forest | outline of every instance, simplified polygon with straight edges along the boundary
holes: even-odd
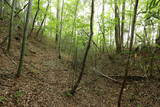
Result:
[[[160,34],[160,0],[0,0],[0,107],[160,107]]]

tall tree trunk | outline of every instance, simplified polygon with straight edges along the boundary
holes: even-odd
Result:
[[[58,50],[59,54],[58,58],[61,59],[61,39],[63,28],[63,21],[64,7],[64,0],[62,2],[61,18],[60,25],[59,39]]]
[[[160,39],[160,22],[158,25],[158,36]],[[160,44],[160,43],[159,42],[159,44]]]
[[[136,0],[136,3],[135,4],[133,17],[131,29],[131,38],[130,45],[130,49],[132,49],[134,36],[135,26],[137,14],[138,4],[139,0]]]
[[[2,0],[0,2],[0,19],[4,18],[3,17],[3,13],[4,1]]]
[[[23,37],[22,45],[20,58],[19,63],[19,64],[16,76],[17,78],[20,77],[21,73],[23,69],[24,58],[26,46],[28,32],[30,19],[31,14],[32,0],[29,0],[29,2],[27,12],[25,24],[24,28]]]
[[[102,8],[102,17],[101,15],[102,19],[102,29],[103,41],[103,45],[102,50],[104,53],[106,44],[105,31],[105,24],[104,20],[105,6],[105,0],[102,0],[103,3],[101,4],[103,5]]]
[[[122,14],[121,27],[121,48],[123,48],[124,34],[124,28],[125,14],[125,0],[123,0],[122,10]]]
[[[158,35],[160,39],[160,22],[158,25]]]
[[[78,7],[80,0],[77,0],[76,2],[76,6],[74,16],[72,30],[72,36],[75,36],[73,37],[74,41],[73,40],[74,44],[74,50],[73,54],[74,52],[73,59],[74,65],[74,69],[76,72],[77,66],[77,47],[78,49],[77,44],[77,40],[76,29],[76,25],[77,13]]]
[[[78,6],[80,0],[77,0],[76,5],[74,16],[72,29],[72,36],[73,36],[75,31],[76,25],[77,14]]]
[[[60,11],[59,6],[60,8],[60,0],[57,0],[57,6],[56,19],[57,19],[56,26],[56,33],[55,42],[57,43],[58,42],[59,30],[59,22],[60,14],[59,16]]]
[[[28,37],[30,37],[34,29],[35,24],[36,20],[37,17],[40,10],[40,0],[38,0],[38,7],[35,14],[33,21],[31,30]]]
[[[12,3],[12,7],[10,19],[9,33],[8,39],[7,52],[9,52],[11,45],[12,34],[13,28],[13,20],[14,16],[15,4],[15,0],[13,0]]]
[[[144,26],[144,36],[145,34],[144,39],[144,45],[147,45],[148,41],[147,37],[148,39],[148,36],[146,26],[145,24]]]
[[[157,29],[157,33],[158,37],[156,39],[155,43],[158,45],[160,45],[160,23],[158,23]]]
[[[74,95],[76,91],[76,90],[78,87],[82,79],[84,72],[87,58],[88,54],[90,48],[93,35],[93,28],[94,14],[94,0],[92,0],[91,9],[90,25],[90,35],[88,43],[84,56],[82,64],[81,72],[80,73],[78,79],[75,84],[71,91],[69,92],[73,95]]]
[[[129,28],[128,31],[127,40],[126,47],[129,48],[130,35],[131,26],[131,22],[132,18],[130,14],[129,24]]]
[[[129,48],[130,36],[131,26],[132,22],[131,24],[132,20],[132,15],[130,13],[129,18],[129,22],[128,27],[129,25],[128,29],[129,28],[128,30],[127,39],[126,47]],[[132,2],[130,5],[130,11],[132,8]]]
[[[44,17],[37,32],[36,37],[39,37],[39,34],[41,30],[45,20],[47,16],[47,14],[49,7],[50,1],[48,1],[47,7],[45,12]]]
[[[131,54],[133,43],[134,34],[136,21],[137,14],[138,4],[139,0],[136,0],[134,8],[134,12],[132,21],[131,34],[131,39],[129,51],[129,55],[127,63],[124,77],[124,81],[123,81],[119,96],[118,103],[118,107],[121,107],[121,101],[123,93],[124,88],[126,84],[128,74],[129,70],[131,55]]]
[[[120,21],[119,12],[118,3],[117,2],[119,1],[115,0],[115,37],[116,45],[116,49],[117,53],[120,53],[121,51],[121,43],[120,40],[121,42],[120,35]]]

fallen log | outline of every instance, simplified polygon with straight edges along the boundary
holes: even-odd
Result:
[[[147,77],[143,76],[127,76],[127,80],[130,81],[144,81],[148,79]],[[113,76],[109,76],[112,78],[122,80],[124,79],[124,76],[116,75],[111,75]]]
[[[124,78],[124,76],[114,75],[106,75],[101,72],[100,72],[96,70],[94,70],[94,72],[103,77],[105,77],[105,78],[110,80],[116,83],[123,83],[121,82]],[[160,81],[160,78],[152,77],[148,78],[150,77],[140,76],[127,76],[127,80],[128,82],[139,81],[145,81],[149,80]]]
[[[100,76],[101,76],[116,83],[120,84],[123,83],[111,77],[106,75],[101,72],[98,71],[94,69],[94,72]]]

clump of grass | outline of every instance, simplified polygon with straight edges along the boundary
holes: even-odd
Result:
[[[24,96],[25,92],[21,90],[18,90],[18,92],[17,90],[13,96],[16,98],[18,98]]]

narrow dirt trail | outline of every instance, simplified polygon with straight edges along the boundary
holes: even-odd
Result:
[[[54,47],[53,40],[48,43],[48,41],[38,41],[32,38],[28,41],[26,54],[25,55],[24,70],[21,77],[15,80],[15,76],[19,60],[21,45],[22,35],[22,31],[17,31],[18,33],[14,32],[10,54],[8,55],[3,51],[6,47],[6,42],[0,49],[0,107],[116,107],[118,95],[119,95],[119,91],[121,86],[105,79],[106,78],[100,78],[91,71],[87,70],[82,80],[78,91],[75,96],[68,97],[63,93],[69,89],[73,83],[73,73],[68,60],[72,60],[66,55],[62,59],[58,59],[57,51]],[[159,107],[160,103],[160,90],[159,92],[160,83],[155,81],[156,82],[143,82],[132,84],[128,84],[125,90],[122,102],[123,102],[123,107],[135,107],[139,105],[145,105],[151,107],[154,105],[154,107]],[[110,63],[106,63],[104,70],[105,73],[114,73],[114,71],[121,72],[123,71],[123,65],[114,64],[109,62]],[[1,23],[6,26],[0,26],[0,42],[8,35],[7,24],[6,22]],[[21,35],[16,35],[19,33]],[[108,61],[108,59],[105,60]]]
[[[4,84],[9,84],[8,88],[4,85],[3,90],[4,88],[3,93],[0,93],[4,95],[8,101],[3,103],[2,106],[11,107],[13,106],[18,107],[44,107],[61,106],[65,106],[66,104],[64,100],[63,92],[69,89],[70,86],[69,79],[70,74],[68,69],[66,63],[65,63],[57,58],[56,51],[54,48],[50,48],[46,47],[36,46],[32,44],[32,45],[33,46],[29,45],[29,51],[31,51],[25,58],[25,64],[23,75],[18,79],[14,79],[14,76],[16,69],[12,70],[13,72],[8,73],[1,79],[5,79],[5,83]],[[15,98],[16,93],[21,94],[23,94],[16,97]],[[7,76],[6,75],[11,75],[9,76],[5,77]],[[14,61],[17,62],[18,64],[18,61]]]
[[[23,75],[18,79],[14,78],[17,68],[19,57],[19,48],[18,48],[20,44],[17,44],[16,41],[13,42],[15,46],[11,50],[12,54],[8,57],[1,51],[0,52],[2,53],[0,57],[2,62],[0,68],[4,68],[0,73],[0,96],[5,96],[6,100],[0,103],[0,107],[56,107],[98,107],[98,106],[102,107],[106,107],[106,105],[113,107],[113,105],[116,101],[115,99],[117,94],[117,90],[113,90],[112,87],[108,87],[109,84],[105,84],[104,80],[102,79],[99,80],[87,85],[80,85],[80,89],[76,95],[77,96],[69,97],[65,96],[64,93],[65,91],[69,90],[73,82],[72,79],[73,73],[71,68],[70,70],[69,64],[64,57],[60,60],[59,59],[56,51],[52,45],[47,45],[34,40],[30,40],[28,46],[25,58],[24,69]],[[84,84],[90,81],[96,79],[91,76],[85,75],[82,84]],[[115,93],[114,96],[106,96],[108,92]],[[16,65],[12,63],[13,59]],[[116,87],[118,85],[112,85]],[[106,99],[110,99],[107,102]],[[106,89],[104,91],[101,89]],[[8,69],[6,72],[6,68]]]
[[[97,99],[98,95],[93,96],[93,91],[89,91],[89,89],[95,88],[93,87],[88,87],[84,88],[84,86],[76,95],[76,96],[70,98],[65,96],[62,92],[69,90],[72,84],[72,69],[69,69],[68,65],[69,65],[67,61],[64,59],[59,60],[57,56],[58,56],[52,42],[51,43],[50,45],[46,45],[45,43],[32,39],[28,41],[26,54],[25,56],[24,71],[22,72],[22,76],[18,79],[14,78],[16,73],[19,60],[21,43],[22,37],[22,31],[17,31],[21,36],[17,35],[15,31],[13,37],[12,41],[12,45],[9,56],[8,54],[7,56],[3,51],[6,45],[6,42],[0,49],[0,107],[83,107],[94,106],[99,105],[100,100],[101,102],[100,105],[105,105],[104,101],[100,99],[106,99],[102,96]],[[0,35],[0,39],[1,43],[4,37],[5,38],[7,35],[8,30],[7,26],[1,27]],[[1,23],[7,23],[2,21]],[[9,25],[7,24],[9,23],[5,24],[3,25]]]
[[[43,49],[39,49],[39,51],[33,58],[30,56],[26,57],[26,63],[29,63],[26,65],[33,65],[29,67],[28,68],[32,71],[26,72],[25,78],[28,79],[26,80],[31,79],[27,82],[31,82],[31,86],[29,86],[25,85],[25,88],[23,84],[24,82],[22,84],[24,89],[31,88],[27,90],[25,90],[25,92],[30,93],[22,97],[26,98],[24,97],[26,96],[30,102],[25,102],[27,107],[27,103],[29,107],[29,105],[33,105],[33,107],[39,106],[39,105],[48,107],[51,105],[56,107],[57,106],[64,106],[66,105],[65,100],[63,94],[64,91],[68,90],[69,86],[71,85],[69,81],[69,77],[70,75],[69,71],[67,67],[63,61],[58,59],[56,52],[57,51],[53,48],[54,49],[49,48],[45,48],[45,50]],[[32,92],[27,92],[29,90]]]

